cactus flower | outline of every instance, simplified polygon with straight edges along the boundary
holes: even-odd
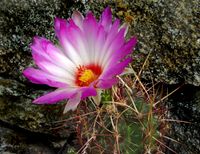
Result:
[[[34,61],[38,67],[37,69],[31,67],[24,70],[23,73],[25,77],[29,79],[32,83],[39,84],[44,84],[56,88],[56,90],[34,100],[33,103],[40,104],[53,104],[62,100],[68,100],[64,111],[65,112],[76,109],[81,100],[91,96],[97,96],[99,90],[110,88],[118,82],[117,76],[123,72],[125,68],[132,60],[129,55],[132,53],[132,50],[136,43],[136,38],[134,37],[127,41],[126,41],[125,37],[127,30],[127,26],[120,26],[120,21],[116,18],[112,23],[112,15],[111,10],[108,6],[103,12],[99,20],[99,22],[90,11],[84,17],[80,12],[76,11],[73,12],[72,17],[67,20],[56,18],[55,21],[55,29],[56,35],[59,41],[59,45],[55,45],[50,41],[42,37],[35,37],[32,44],[31,43],[32,55]]]

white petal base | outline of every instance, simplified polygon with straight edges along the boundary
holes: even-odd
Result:
[[[101,89],[97,89],[97,95],[92,97],[91,97],[97,106],[99,106],[99,105],[101,101],[101,96],[102,90]]]
[[[63,113],[64,114],[71,110],[74,111],[77,107],[81,100],[81,93],[79,93],[71,99],[70,98],[65,106]]]

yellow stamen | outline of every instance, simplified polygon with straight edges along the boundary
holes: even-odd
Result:
[[[95,75],[92,70],[88,69],[84,70],[79,78],[79,80],[86,83],[94,80],[95,79]]]
[[[88,86],[93,82],[98,79],[98,78],[102,72],[102,70],[100,66],[98,65],[91,64],[86,66],[81,66],[77,67],[76,78],[75,82],[76,84],[77,85],[81,87]],[[95,85],[96,84],[92,85],[95,86]]]

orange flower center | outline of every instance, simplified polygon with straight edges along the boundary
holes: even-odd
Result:
[[[90,65],[84,66],[80,66],[77,68],[76,77],[76,85],[81,86],[79,87],[89,86],[90,84],[91,83],[96,80],[97,80],[101,73],[102,73],[102,68],[98,65],[92,64]]]

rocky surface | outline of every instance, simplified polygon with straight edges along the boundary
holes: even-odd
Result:
[[[51,154],[55,153],[55,152],[52,145],[50,137],[47,138],[47,136],[39,134],[32,134],[24,130],[17,130],[17,132],[15,127],[15,130],[2,127],[2,123],[1,122],[0,133],[0,137],[1,135],[0,142],[0,153],[4,153],[2,154],[9,153],[7,154],[14,153],[24,153],[28,154],[45,153]]]
[[[176,151],[181,154],[198,154],[200,151],[200,133],[199,135],[200,125],[200,87],[196,87],[191,85],[186,85],[176,93],[172,95],[166,103],[169,109],[169,119],[172,119],[176,121],[170,123],[172,127],[170,133],[172,138],[179,142],[179,143],[168,140],[169,141],[168,146]],[[170,150],[168,153],[170,154]],[[173,90],[173,87],[169,87],[172,88]]]
[[[35,132],[52,133],[50,130],[53,126],[52,122],[58,120],[59,120],[59,118],[62,114],[62,109],[57,108],[55,104],[55,106],[40,106],[32,104],[32,100],[37,96],[35,95],[41,94],[45,92],[44,90],[34,90],[25,86],[25,85],[14,80],[8,79],[0,79],[0,120],[4,122],[6,122],[13,125],[16,125],[22,128],[30,130]],[[53,117],[52,115],[48,113],[53,113],[54,115]]]

